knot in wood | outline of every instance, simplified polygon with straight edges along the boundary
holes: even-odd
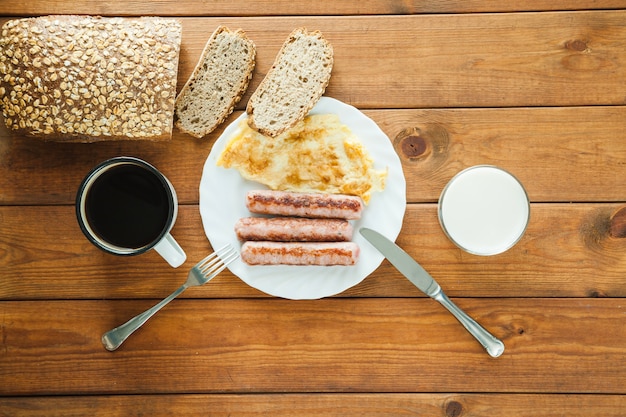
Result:
[[[431,151],[432,146],[429,139],[428,134],[418,127],[413,127],[404,129],[397,134],[393,142],[396,150],[402,159],[407,159],[412,161],[425,158]]]
[[[605,298],[609,296],[604,292],[600,290],[593,289],[588,291],[588,296],[592,298]]]
[[[401,150],[404,156],[411,159],[416,158],[422,156],[425,152],[427,147],[425,139],[423,137],[416,135],[410,135],[403,138],[400,142]]]
[[[587,42],[583,40],[577,39],[573,39],[575,40],[570,40],[565,43],[565,48],[569,50],[580,52],[585,52],[588,48]]]
[[[449,138],[447,130],[442,125],[431,123],[426,123],[420,126],[405,128],[396,135],[393,141],[393,146],[403,163],[407,162],[420,164],[421,168],[430,172],[434,171],[445,162],[448,156]]]
[[[611,237],[616,238],[626,238],[626,207],[623,207],[614,213],[610,220],[609,229],[609,233]]]
[[[457,401],[453,400],[454,401],[449,401],[446,405],[445,409],[446,417],[459,417],[461,416],[463,412],[463,408],[462,404]]]

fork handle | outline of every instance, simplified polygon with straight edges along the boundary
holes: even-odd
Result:
[[[188,287],[185,283],[171,294],[156,305],[132,318],[125,323],[105,333],[102,337],[102,342],[105,348],[110,351],[114,351],[135,331],[140,327],[157,312],[180,294]]]

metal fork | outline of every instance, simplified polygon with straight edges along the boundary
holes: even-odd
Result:
[[[239,255],[235,249],[229,244],[227,244],[199,262],[190,270],[186,282],[166,298],[151,308],[140,314],[134,317],[125,323],[105,333],[102,337],[102,342],[105,348],[110,351],[116,350],[131,334],[145,323],[150,318],[163,307],[180,294],[187,288],[193,286],[199,286],[205,284],[225,269],[227,265],[236,259]]]

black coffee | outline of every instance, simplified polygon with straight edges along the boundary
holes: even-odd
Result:
[[[85,207],[87,220],[96,235],[106,242],[121,247],[135,249],[140,248],[152,243],[161,236],[167,227],[172,213],[171,201],[165,184],[153,173],[144,167],[136,165],[121,165],[111,168],[95,180],[86,196]]]

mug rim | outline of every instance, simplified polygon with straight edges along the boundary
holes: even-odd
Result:
[[[76,195],[75,204],[76,215],[81,231],[92,244],[106,252],[116,255],[123,256],[132,256],[144,253],[155,247],[171,230],[173,226],[177,212],[175,191],[167,178],[155,167],[149,163],[139,158],[127,156],[120,156],[107,159],[91,169],[81,182]],[[154,175],[160,182],[166,191],[168,199],[168,214],[166,225],[161,231],[157,237],[147,244],[138,248],[131,248],[115,245],[102,238],[98,237],[94,230],[89,225],[86,217],[85,204],[88,192],[87,188],[101,175],[108,170],[104,168],[125,164],[141,166]]]

